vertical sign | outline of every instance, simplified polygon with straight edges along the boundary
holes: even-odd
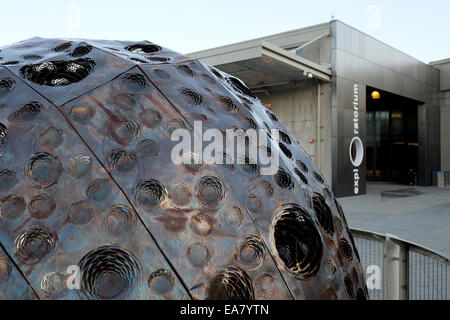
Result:
[[[360,127],[360,114],[359,105],[360,101],[359,96],[359,85],[354,83],[353,90],[353,137],[350,143],[349,148],[349,155],[353,168],[352,167],[353,181],[353,194],[357,196],[360,192],[360,182],[361,176],[360,167],[363,161],[364,155],[364,147],[363,143],[361,139]]]

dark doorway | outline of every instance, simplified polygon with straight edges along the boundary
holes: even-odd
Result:
[[[381,181],[403,183],[415,183],[415,175],[418,169],[418,117],[417,112],[419,102],[384,91],[369,87],[367,87],[367,128],[366,151],[367,181]],[[373,92],[379,92],[379,97],[377,100],[377,94]]]

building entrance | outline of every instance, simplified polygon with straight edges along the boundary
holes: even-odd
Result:
[[[381,181],[403,183],[416,183],[416,174],[418,170],[418,119],[417,112],[419,103],[413,100],[380,90],[371,87],[367,87],[367,99],[366,103],[367,119],[366,128],[367,128],[366,151],[367,181]]]

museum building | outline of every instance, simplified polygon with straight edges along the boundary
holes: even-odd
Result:
[[[189,55],[241,79],[288,128],[299,141],[339,197],[366,194],[366,183],[372,181],[403,183],[415,183],[422,186],[432,185],[432,172],[450,169],[450,58],[426,64],[338,20],[333,20],[326,23],[251,40],[196,52]]]

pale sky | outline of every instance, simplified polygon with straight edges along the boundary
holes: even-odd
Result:
[[[450,58],[450,0],[371,0],[318,0],[314,1],[292,0],[260,1],[246,0],[187,0],[107,1],[101,0],[41,1],[1,0],[0,5],[0,47],[9,44],[35,36],[48,37],[124,40],[148,40],[181,53],[187,53],[286,31],[329,21],[333,15],[338,19],[424,62]]]

